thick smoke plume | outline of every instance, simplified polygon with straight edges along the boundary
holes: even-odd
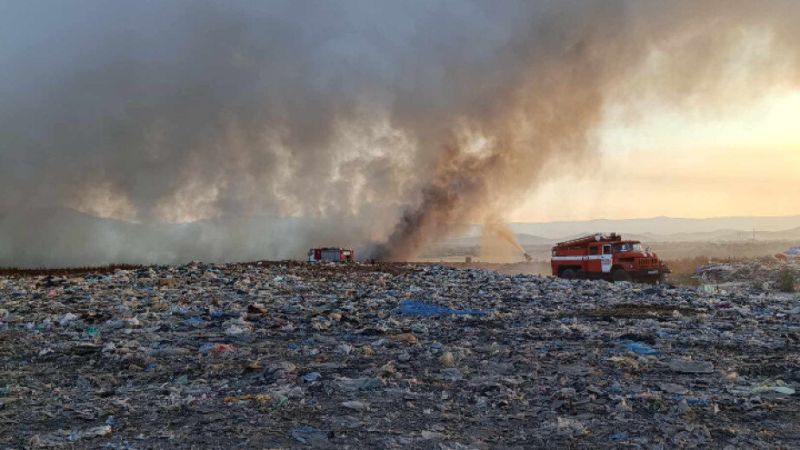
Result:
[[[710,104],[720,107],[779,85],[797,83],[797,28],[800,6],[796,1],[703,0],[658,2],[632,0],[554,1],[185,1],[87,2],[21,2],[3,5],[0,18],[0,265],[92,264],[110,262],[175,262],[196,258],[222,260],[300,256],[307,246],[338,243],[370,248],[369,256],[391,259],[411,258],[427,240],[443,237],[457,224],[494,222],[537,184],[546,165],[579,161],[592,152],[595,132],[609,104],[643,99],[690,108]],[[734,55],[752,55],[743,70]]]

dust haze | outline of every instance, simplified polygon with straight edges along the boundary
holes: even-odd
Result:
[[[301,257],[309,245],[353,245],[367,258],[402,259],[413,257],[427,241],[445,237],[460,223],[497,223],[538,184],[547,169],[591,160],[605,107],[647,97],[658,103],[711,111],[747,101],[774,87],[797,85],[799,3],[792,1],[503,1],[351,1],[111,2],[92,0],[78,3],[26,2],[0,8],[0,265],[50,265]],[[768,51],[743,68],[730,62],[753,42],[766,42]]]

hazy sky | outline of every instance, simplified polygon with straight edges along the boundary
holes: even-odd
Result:
[[[607,117],[602,127],[601,153],[595,160],[568,168],[553,169],[553,177],[531,194],[513,214],[513,221],[579,220],[597,218],[631,218],[664,216],[697,218],[748,215],[773,216],[800,214],[800,92],[788,89],[723,110],[702,112],[654,108],[646,115],[633,119]]]

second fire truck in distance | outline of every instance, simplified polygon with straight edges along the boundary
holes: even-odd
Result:
[[[321,247],[317,248],[311,248],[308,252],[308,262],[316,263],[323,262],[353,262],[355,259],[355,255],[353,250],[349,248],[331,247]]]

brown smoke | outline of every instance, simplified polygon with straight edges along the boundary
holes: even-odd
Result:
[[[757,94],[745,88],[741,98],[729,95],[737,80],[731,80],[726,64],[748,31],[766,33],[778,49],[785,51],[788,63],[782,67],[761,67],[765,72],[746,78],[767,88],[778,80],[796,82],[797,52],[788,47],[798,32],[787,29],[784,13],[795,18],[800,11],[797,5],[789,2],[767,2],[764,8],[747,2],[674,2],[659,5],[619,1],[604,3],[586,3],[576,10],[567,5],[559,17],[566,21],[553,28],[543,25],[553,36],[534,26],[520,40],[536,47],[536,42],[545,42],[543,51],[529,60],[516,60],[521,72],[518,82],[494,93],[484,113],[466,120],[467,127],[489,144],[476,156],[464,150],[468,142],[449,143],[441,153],[432,179],[423,189],[422,200],[417,207],[407,210],[384,246],[379,248],[378,254],[389,259],[406,259],[416,254],[423,243],[446,235],[453,223],[473,222],[487,225],[513,206],[513,201],[535,186],[545,162],[555,158],[573,162],[591,150],[594,131],[602,117],[604,105],[615,95],[628,96],[632,80],[641,78],[639,72],[657,52],[675,52],[658,68],[665,71],[638,88],[662,102],[697,108],[697,101],[705,101],[715,111]],[[582,16],[590,10],[597,15]]]
[[[584,171],[577,163],[593,153],[596,130],[608,105],[643,102],[693,111],[713,111],[757,97],[772,88],[797,85],[799,4],[795,1],[691,0],[648,2],[636,0],[456,1],[233,1],[120,2],[88,0],[78,6],[23,2],[7,5],[0,22],[0,200],[0,265],[102,264],[112,262],[178,262],[193,259],[220,260],[298,257],[311,245],[351,245],[363,249],[382,241],[361,255],[401,260],[415,255],[425,242],[446,236],[455,225],[498,222],[537,184],[546,165]],[[735,63],[742,53],[755,55],[744,68]],[[764,45],[744,53],[752,41]],[[647,112],[631,107],[632,117]]]

